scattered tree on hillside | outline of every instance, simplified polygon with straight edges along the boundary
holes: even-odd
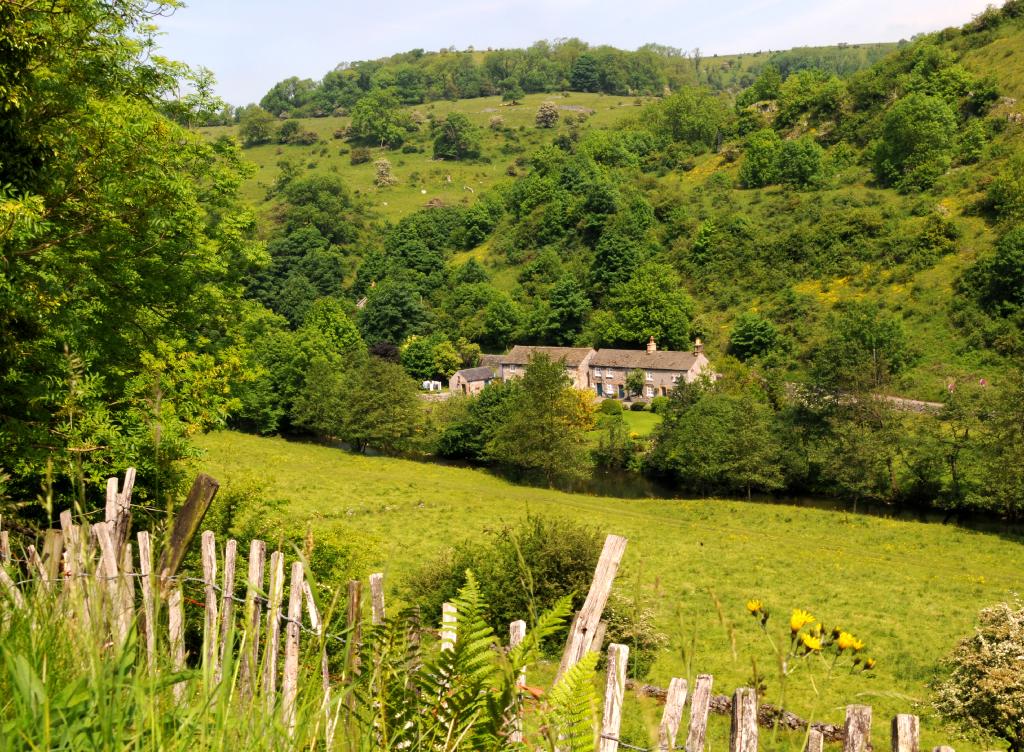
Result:
[[[885,112],[879,139],[874,147],[874,172],[880,182],[904,190],[922,190],[928,188],[949,169],[957,125],[955,115],[949,105],[940,98],[914,92],[895,103]]]
[[[400,105],[396,97],[386,89],[376,89],[360,99],[352,110],[351,132],[357,138],[383,146],[396,148],[402,144],[410,126],[408,116],[400,109]]]
[[[434,159],[451,159],[455,160],[476,158],[480,156],[480,129],[472,123],[466,115],[457,112],[453,112],[448,114],[445,120],[435,126],[436,133],[433,150]]]
[[[276,120],[271,114],[259,108],[251,108],[242,113],[239,122],[239,135],[244,146],[249,147],[269,143],[274,139],[276,131]]]
[[[536,125],[540,128],[553,128],[557,126],[559,118],[558,110],[554,102],[544,102],[538,107],[535,118]]]
[[[770,321],[752,312],[746,312],[737,317],[730,334],[729,349],[739,360],[746,360],[752,357],[766,353],[775,345],[778,335],[776,328]]]
[[[375,174],[375,178],[374,182],[377,187],[388,187],[397,184],[398,180],[392,173],[392,166],[390,160],[384,158],[380,158],[374,162]]]

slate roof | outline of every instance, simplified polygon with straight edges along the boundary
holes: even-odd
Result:
[[[454,375],[460,375],[465,381],[470,382],[491,380],[495,378],[495,374],[490,367],[482,366],[458,371]]]
[[[590,348],[579,348],[565,347],[516,345],[505,355],[500,359],[503,365],[513,364],[518,365],[526,365],[535,354],[547,354],[553,362],[563,361],[567,367],[576,367],[594,351]]]
[[[480,354],[480,366],[482,367],[486,366],[496,370],[501,363],[502,355],[492,354]]]
[[[596,351],[590,362],[591,367],[602,368],[606,367],[631,369],[658,370],[685,372],[691,370],[698,357],[689,351],[657,351],[649,353],[645,350],[601,349]]]

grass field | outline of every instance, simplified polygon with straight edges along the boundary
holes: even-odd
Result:
[[[504,104],[498,96],[454,101],[440,101],[407,107],[408,111],[443,119],[450,112],[461,112],[482,129],[482,159],[468,162],[433,160],[429,125],[425,123],[406,142],[422,151],[410,153],[384,148],[372,148],[373,160],[356,166],[350,163],[350,143],[333,137],[334,132],[350,123],[349,117],[304,118],[300,120],[302,129],[317,132],[322,142],[310,146],[269,144],[245,149],[245,155],[257,168],[256,172],[242,187],[243,198],[255,204],[262,204],[280,172],[279,161],[288,160],[297,163],[309,173],[337,173],[353,192],[366,198],[382,218],[396,220],[422,207],[431,199],[439,199],[448,204],[470,203],[479,194],[508,177],[507,170],[519,156],[525,155],[569,129],[564,117],[588,111],[587,127],[609,126],[637,112],[644,99],[584,93],[526,95],[517,105]],[[534,122],[538,106],[545,101],[554,101],[562,111],[563,119],[555,129],[537,129]],[[375,169],[372,161],[381,157],[390,159],[398,184],[380,189],[374,185]],[[505,127],[513,129],[512,135],[489,128],[491,117],[501,116]],[[211,136],[235,132],[235,127],[212,127],[199,130]]]
[[[817,714],[836,723],[845,703],[862,702],[874,706],[876,744],[887,743],[888,721],[895,712],[916,712],[922,716],[922,748],[950,742],[959,750],[994,748],[955,737],[930,711],[928,683],[938,675],[940,658],[972,627],[978,608],[1010,597],[1024,587],[1024,551],[1020,537],[983,533],[951,526],[856,515],[796,506],[714,500],[616,500],[512,485],[485,472],[396,459],[358,456],[325,447],[221,431],[199,441],[207,453],[200,466],[228,487],[257,478],[267,483],[268,494],[287,500],[296,521],[310,521],[314,528],[350,532],[372,542],[371,562],[386,572],[390,599],[404,574],[454,541],[481,536],[483,529],[517,520],[529,512],[564,516],[630,539],[617,587],[626,594],[640,593],[656,612],[659,625],[671,638],[671,646],[658,658],[649,681],[664,686],[670,677],[712,673],[720,693],[748,683],[753,657],[767,676],[769,701],[778,690],[767,645],[743,607],[748,598],[762,598],[783,622],[792,607],[806,608],[829,624],[838,623],[867,640],[879,664],[872,676],[837,673]],[[810,685],[797,679],[789,687],[788,707],[807,714],[813,703]],[[627,717],[653,719],[657,709],[631,698]],[[726,726],[718,719],[711,740],[720,744]]]

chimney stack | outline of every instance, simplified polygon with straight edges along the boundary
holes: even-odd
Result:
[[[694,342],[693,354],[698,355],[702,354],[703,350],[703,343],[700,337],[697,337]]]
[[[653,336],[651,336],[648,343],[646,349],[648,353],[652,353],[657,351],[657,346],[655,340]]]

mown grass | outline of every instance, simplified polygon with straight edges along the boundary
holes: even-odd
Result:
[[[637,113],[644,99],[584,93],[527,95],[516,106],[504,103],[497,97],[434,102],[407,107],[407,111],[443,119],[451,112],[461,112],[482,129],[482,159],[467,161],[433,160],[429,124],[425,123],[405,142],[422,150],[416,153],[403,153],[400,149],[372,148],[372,161],[357,165],[350,164],[350,150],[355,146],[332,136],[351,122],[349,117],[302,118],[300,128],[318,133],[322,142],[310,146],[269,144],[245,149],[245,155],[256,167],[256,172],[242,187],[242,196],[249,202],[268,209],[267,194],[280,173],[279,163],[283,160],[295,162],[307,173],[335,173],[342,177],[353,192],[369,200],[371,206],[383,219],[396,220],[422,207],[433,198],[448,204],[470,203],[485,190],[510,177],[507,172],[518,157],[526,155],[569,129],[566,119],[581,112],[590,112],[586,127],[608,126]],[[538,106],[545,101],[554,101],[564,115],[556,129],[537,129],[534,120]],[[373,161],[382,157],[390,159],[398,184],[380,189],[374,184],[375,172]],[[205,128],[200,130],[212,137],[238,131],[234,126]],[[500,116],[505,127],[513,130],[512,135],[489,128],[491,117]]]
[[[712,499],[625,501],[512,485],[486,472],[390,458],[357,456],[327,447],[221,431],[201,437],[202,467],[228,487],[261,478],[271,496],[285,499],[295,520],[365,540],[370,560],[386,572],[390,599],[405,574],[453,543],[534,513],[564,516],[629,538],[630,545],[617,581],[620,592],[649,603],[672,643],[655,662],[650,681],[665,686],[669,677],[713,673],[719,693],[749,683],[752,657],[767,677],[769,701],[779,690],[767,644],[743,607],[748,598],[762,598],[774,611],[777,628],[794,606],[808,609],[829,624],[838,623],[866,639],[879,664],[872,675],[837,674],[820,706],[825,719],[840,723],[844,704],[862,702],[874,706],[876,744],[887,738],[889,718],[896,712],[920,713],[924,747],[952,741],[958,750],[990,748],[955,736],[930,710],[928,684],[940,674],[940,660],[972,626],[978,609],[1021,590],[1024,555],[1020,536],[974,531],[949,525],[857,515],[786,504],[750,503]],[[788,689],[788,707],[807,714],[813,704],[810,684],[798,678]],[[651,717],[654,710],[631,699],[628,714]],[[724,733],[722,722],[716,721],[716,737]]]

